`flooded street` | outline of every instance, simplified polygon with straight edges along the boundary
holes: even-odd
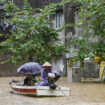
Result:
[[[9,83],[12,79],[21,80],[21,78],[17,77],[18,78],[12,77],[1,77],[0,80],[0,105],[105,105],[105,84],[99,83],[68,83],[66,78],[61,78],[57,84],[61,85],[62,86],[69,86],[71,90],[71,95],[70,93],[69,99],[66,97],[34,97],[19,95],[15,94],[10,91],[12,91],[10,87],[9,88]]]

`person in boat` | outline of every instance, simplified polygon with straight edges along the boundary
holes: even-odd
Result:
[[[34,86],[34,83],[39,83],[39,80],[37,80],[35,75],[28,74],[24,80],[24,82],[23,86]]]
[[[41,71],[41,80],[43,80],[39,83],[35,83],[35,86],[50,86],[50,88],[54,89],[58,86],[54,83],[60,78],[60,73],[52,69],[52,65],[50,63],[46,62],[41,66],[43,67]]]
[[[30,86],[34,85],[33,78],[34,77],[30,74],[28,74],[24,80],[24,82],[23,86]]]
[[[33,77],[32,81],[35,83],[39,83],[40,82],[37,78],[36,80],[36,76],[37,76],[39,75],[34,75],[36,74],[32,75]]]

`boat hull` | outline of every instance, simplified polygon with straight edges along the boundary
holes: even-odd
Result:
[[[20,84],[18,84],[12,83],[10,86],[13,92],[18,94],[31,95],[36,95],[36,87],[34,86],[23,86]]]
[[[70,95],[70,91],[69,87],[58,87],[55,89],[50,89],[50,87],[48,86],[22,86],[21,84],[17,84],[13,83],[9,86],[11,87],[13,92],[17,94],[29,95],[40,96],[69,96]]]

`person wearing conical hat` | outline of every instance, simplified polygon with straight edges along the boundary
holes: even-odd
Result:
[[[43,69],[41,71],[41,77],[42,81],[40,83],[36,83],[36,86],[49,86],[53,85],[54,87],[54,82],[58,80],[60,77],[60,73],[52,69],[52,65],[48,62],[46,62],[42,65]]]
[[[52,65],[48,62],[46,62],[41,66],[46,67],[52,67]]]

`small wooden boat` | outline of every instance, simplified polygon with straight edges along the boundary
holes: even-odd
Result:
[[[11,82],[10,86],[12,89],[14,93],[26,95],[42,96],[69,96],[70,95],[70,91],[69,87],[58,87],[55,89],[50,89],[50,87],[48,86],[23,86],[22,84],[12,83]]]

